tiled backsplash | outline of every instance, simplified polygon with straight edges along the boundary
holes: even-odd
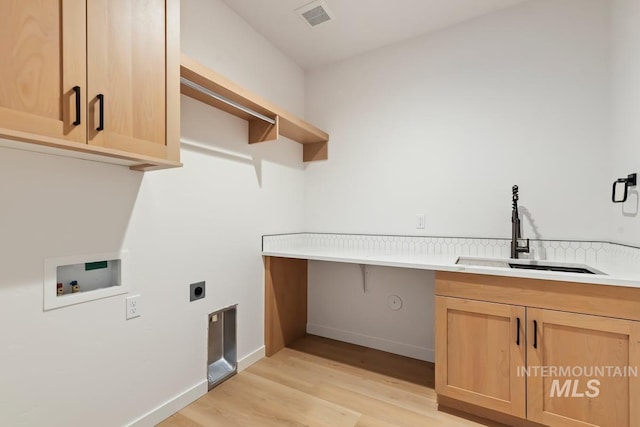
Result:
[[[298,234],[271,235],[263,237],[263,251],[274,252],[293,252],[300,250],[328,251],[344,254],[365,252],[373,255],[390,254],[413,256],[445,255],[458,256],[470,256],[494,258],[508,258],[510,254],[510,239],[500,239],[409,236],[302,233]],[[595,267],[621,263],[640,263],[640,248],[632,247],[604,242],[543,240],[530,240],[531,254],[521,254],[521,258],[587,264]]]

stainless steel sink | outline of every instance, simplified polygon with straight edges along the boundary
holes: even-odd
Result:
[[[455,264],[474,266],[533,270],[557,272],[585,274],[606,274],[598,270],[583,264],[561,263],[549,261],[524,260],[504,259],[498,259],[474,257],[459,257]]]
[[[537,270],[549,271],[558,272],[579,273],[584,274],[598,274],[591,270],[586,266],[582,267],[560,266],[549,265],[541,264],[525,264],[509,263],[510,268],[520,269]]]

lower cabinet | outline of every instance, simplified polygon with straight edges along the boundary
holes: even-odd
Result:
[[[551,426],[594,426],[609,427],[640,426],[640,416],[638,402],[640,395],[638,368],[640,364],[640,322],[542,309],[527,308],[529,339],[527,350],[527,411],[528,419]]]
[[[517,369],[525,365],[526,350],[524,332],[525,308],[509,305],[462,299],[436,296],[436,393],[500,412],[523,418],[526,416],[525,377],[518,374]]]
[[[575,427],[597,426],[608,427],[640,426],[640,322],[631,320],[534,307],[527,303],[527,293],[522,293],[522,305],[491,301],[493,295],[487,295],[487,301],[480,300],[482,293],[475,289],[469,294],[475,299],[464,298],[464,292],[453,291],[454,297],[440,294],[436,296],[436,391],[438,395],[543,425]]]

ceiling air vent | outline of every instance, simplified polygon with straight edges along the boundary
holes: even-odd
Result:
[[[318,0],[299,8],[295,10],[307,23],[312,28],[329,21],[333,19],[333,15],[329,10],[325,2],[320,0]]]

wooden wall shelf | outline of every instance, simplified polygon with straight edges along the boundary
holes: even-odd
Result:
[[[181,77],[229,100],[236,104],[254,111],[272,120],[273,124],[255,117],[244,111],[212,97],[185,84],[181,83],[181,93],[248,121],[249,127],[249,144],[275,140],[281,135],[303,144],[303,161],[307,162],[327,159],[329,135],[316,127],[288,112],[274,105],[183,54],[181,58]]]

